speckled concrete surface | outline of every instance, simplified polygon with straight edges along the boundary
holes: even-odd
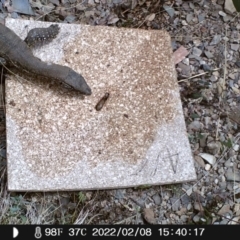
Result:
[[[169,35],[165,32],[159,31],[148,31],[133,29],[120,29],[109,27],[59,24],[61,29],[59,35],[49,44],[34,50],[34,54],[44,61],[67,65],[83,75],[92,89],[93,95],[84,97],[75,92],[66,89],[57,82],[31,77],[9,75],[6,84],[6,115],[7,137],[8,177],[8,188],[12,191],[44,191],[113,188],[135,186],[148,184],[153,185],[189,181],[196,179],[193,161],[185,127],[174,66],[172,60],[172,53]],[[10,19],[5,24],[24,39],[30,29],[36,27],[47,27],[51,23],[22,21]],[[95,106],[106,93],[110,93],[109,97],[101,110],[96,112]]]

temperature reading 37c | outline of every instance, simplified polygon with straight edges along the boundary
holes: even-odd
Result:
[[[87,234],[87,229],[85,228],[70,228],[69,231],[69,236],[86,236]]]

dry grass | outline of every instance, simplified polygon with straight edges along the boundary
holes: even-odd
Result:
[[[201,192],[198,191],[198,186],[202,184],[211,172],[206,172],[195,183],[189,183],[189,189],[183,189],[182,184],[166,186],[129,189],[126,190],[127,194],[120,200],[116,200],[115,194],[116,190],[74,192],[36,193],[10,193],[7,189],[7,178],[6,159],[1,157],[0,162],[0,224],[93,224],[102,223],[125,224],[137,224],[142,221],[140,208],[148,207],[152,207],[160,219],[161,213],[165,211],[165,217],[168,218],[172,212],[171,208],[175,205],[186,195],[190,192],[195,192],[196,198],[192,197],[191,201],[193,206],[196,202],[200,207],[201,218],[205,220],[202,223],[212,224],[215,220],[225,218],[227,223],[236,224],[240,224],[240,215],[236,215],[240,208],[240,204],[236,198],[235,187],[232,191],[226,192],[217,192],[213,193],[213,199],[208,201],[204,207],[201,202]],[[4,122],[5,109],[4,104],[4,81],[3,70],[1,70],[1,98],[0,108],[1,116],[0,129],[1,149],[4,149],[6,136]],[[153,193],[159,193],[163,199],[168,194],[178,196],[177,200],[169,206],[155,206],[152,200]],[[219,164],[228,158],[228,154],[236,143],[239,143],[240,135],[232,136],[231,145],[222,147],[221,153],[212,169]],[[218,212],[224,204],[239,206],[230,218],[218,214]],[[138,22],[130,20],[126,21],[121,25],[131,27],[135,25],[139,27],[145,24],[144,18],[140,18]],[[192,219],[196,212],[193,208],[186,213],[188,217],[187,223],[194,223]],[[223,80],[226,81],[226,67],[227,63],[226,58],[227,47],[225,42],[225,52]],[[134,202],[130,199],[145,198],[144,205],[136,201]],[[181,81],[187,82],[191,79],[206,74],[202,73]],[[163,10],[158,10],[155,15],[160,15]],[[51,13],[47,13],[38,18],[42,18]],[[193,137],[194,141],[199,141],[199,138]],[[238,186],[234,180],[233,186]],[[180,37],[184,38],[184,34]],[[83,4],[80,1],[79,5]],[[69,8],[74,8],[74,5]]]

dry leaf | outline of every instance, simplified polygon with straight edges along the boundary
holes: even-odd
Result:
[[[31,1],[31,5],[34,9],[35,8],[41,9],[43,5],[42,4],[40,1],[35,1],[37,2]]]
[[[189,53],[185,47],[181,46],[173,53],[173,59],[175,64],[176,64],[182,61]]]
[[[240,92],[240,90],[237,88],[233,86],[232,87],[232,91],[233,89],[234,93],[239,94]]]
[[[155,17],[155,13],[153,13],[149,14],[148,16],[146,16],[145,20],[148,21],[153,21]]]
[[[230,120],[234,121],[235,122],[240,125],[240,107],[238,106],[236,107],[235,107],[230,111],[229,116]]]
[[[118,17],[114,17],[109,19],[108,20],[107,24],[113,24],[119,21],[119,18]]]
[[[155,219],[153,210],[150,208],[145,208],[143,211],[143,216],[146,221],[151,224],[154,224],[156,222]]]
[[[137,0],[132,0],[131,10],[132,9],[134,9],[137,5]]]
[[[221,97],[223,96],[223,91],[226,90],[226,83],[224,78],[220,78],[218,82],[217,81],[217,86],[218,92]]]
[[[147,0],[138,0],[139,5],[142,6],[146,1]]]

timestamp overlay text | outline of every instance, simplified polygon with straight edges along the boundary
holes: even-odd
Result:
[[[212,236],[217,237],[226,237],[230,238],[238,235],[240,229],[239,225],[70,225],[1,225],[0,228],[2,233],[4,233],[4,238],[7,239],[35,239],[83,239],[88,237],[99,238],[119,238],[117,237],[126,238],[147,238],[151,239],[156,238],[169,238],[167,239],[185,238],[189,239],[196,238],[204,238]]]

